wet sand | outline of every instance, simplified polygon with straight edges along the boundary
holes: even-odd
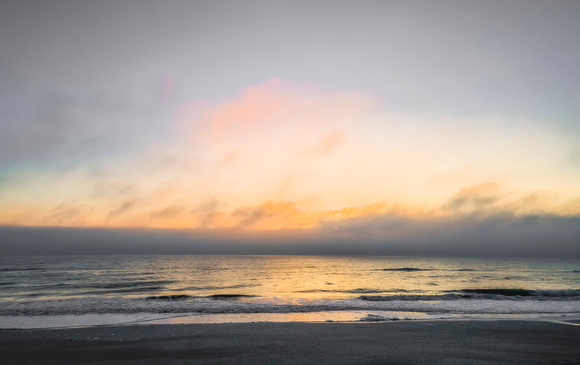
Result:
[[[534,363],[580,363],[580,326],[553,322],[505,320],[437,320],[433,321],[409,321],[370,323],[258,323],[112,326],[86,328],[35,330],[0,330],[0,364],[46,364],[55,363],[108,364],[112,363],[133,364],[241,363],[256,364],[348,364],[388,363],[403,364],[439,363],[443,364]]]

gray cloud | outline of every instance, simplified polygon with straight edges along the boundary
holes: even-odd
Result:
[[[8,72],[30,83],[71,94],[143,85],[144,81],[170,72],[179,81],[182,92],[192,97],[222,97],[243,87],[275,76],[294,81],[312,81],[332,88],[351,89],[370,88],[385,98],[393,108],[429,112],[484,114],[549,115],[555,113],[574,123],[580,112],[576,99],[580,80],[575,66],[580,62],[580,50],[573,35],[578,34],[580,7],[577,1],[555,0],[550,2],[525,0],[499,1],[332,1],[158,1],[154,0],[102,2],[59,0],[47,2],[20,0],[4,0],[0,13],[0,41],[3,46],[0,63]]]
[[[509,213],[499,213],[487,216],[469,215],[428,220],[420,220],[391,215],[380,215],[343,221],[338,225],[334,222],[312,230],[261,231],[199,230],[137,229],[98,229],[31,227],[0,227],[0,255],[58,254],[259,254],[388,255],[453,256],[483,257],[488,256],[554,258],[580,258],[580,216],[529,215],[520,217]]]
[[[0,164],[12,164],[26,162],[68,164],[109,156],[133,149],[151,140],[157,131],[155,126],[154,105],[138,105],[118,95],[102,95],[85,98],[72,98],[52,97],[47,99],[38,107],[36,115],[27,119],[0,122],[5,124],[0,139]]]
[[[452,210],[480,210],[488,207],[500,199],[498,192],[498,184],[492,183],[483,183],[481,184],[462,188],[449,199],[447,203],[443,205],[443,209]]]
[[[124,202],[121,205],[115,209],[110,211],[107,217],[107,219],[113,218],[124,214],[130,211],[138,205],[138,201],[136,200],[129,200]]]
[[[180,215],[181,214],[186,210],[184,207],[175,205],[169,205],[164,208],[156,211],[151,214],[154,217],[169,218]]]
[[[268,217],[272,214],[262,207],[249,207],[247,208],[238,208],[232,213],[232,217],[239,219],[238,228],[246,228],[258,223]]]

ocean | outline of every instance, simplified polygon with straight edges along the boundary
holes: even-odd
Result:
[[[95,324],[95,318],[113,318],[117,321],[150,321],[164,323],[301,320],[330,321],[442,318],[462,316],[501,316],[580,315],[580,260],[501,259],[495,258],[433,258],[370,256],[222,256],[36,256],[0,258],[0,329],[12,326],[15,319],[33,326],[48,318],[69,318],[69,322],[61,320],[53,323],[69,323],[71,318],[86,318],[86,324]]]

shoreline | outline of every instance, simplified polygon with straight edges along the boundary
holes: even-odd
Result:
[[[251,323],[357,323],[407,321],[476,320],[474,321],[499,320],[544,321],[553,322],[580,321],[580,313],[539,313],[487,314],[431,313],[366,310],[345,310],[337,311],[296,312],[278,313],[225,313],[214,314],[198,313],[146,313],[124,314],[80,314],[24,316],[26,315],[8,316],[0,315],[0,330],[35,330],[81,328],[146,325],[219,324],[236,323],[240,324]]]
[[[580,349],[577,345],[580,338],[579,319],[571,319],[569,324],[537,320],[498,319],[494,320],[447,320],[443,319],[365,323],[361,322],[339,323],[277,322],[193,324],[145,324],[58,329],[16,330],[0,330],[0,346],[3,350],[2,362],[7,364],[26,363],[150,363],[273,363],[280,364],[293,363],[420,363],[505,362],[528,363],[559,362],[580,362]]]

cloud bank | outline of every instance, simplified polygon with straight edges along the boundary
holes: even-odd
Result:
[[[170,107],[156,123],[138,123],[139,117],[129,109],[97,104],[57,107],[57,115],[6,138],[34,139],[52,124],[70,123],[76,127],[60,129],[71,134],[47,133],[43,144],[11,150],[15,162],[28,155],[28,163],[3,171],[0,182],[0,225],[9,226],[92,228],[47,230],[52,235],[66,235],[67,247],[75,251],[71,236],[95,242],[95,252],[116,252],[113,248],[100,250],[96,238],[150,242],[138,250],[156,251],[142,229],[178,229],[169,235],[175,243],[167,252],[238,252],[304,253],[451,254],[514,254],[538,246],[537,253],[548,254],[548,242],[557,242],[563,252],[574,253],[572,243],[577,241],[580,209],[579,166],[570,160],[580,139],[559,125],[540,120],[400,113],[389,110],[387,103],[368,91],[345,92],[325,89],[310,83],[298,84],[274,78],[248,87],[229,98],[214,100],[197,99]],[[87,127],[112,114],[111,121],[130,119],[118,128],[103,127],[104,134]],[[164,80],[159,100],[168,99],[175,82]],[[28,243],[35,242],[29,234],[15,228],[5,228]],[[268,249],[260,241],[287,242]],[[117,149],[119,138],[131,141]]]
[[[308,255],[378,255],[504,257],[564,258],[580,258],[580,247],[577,240],[580,235],[580,216],[563,217],[550,215],[533,215],[518,217],[508,213],[483,217],[474,215],[457,218],[444,218],[433,220],[420,220],[390,215],[378,215],[344,221],[340,225],[329,224],[310,230],[251,231],[223,230],[111,229],[41,227],[0,227],[0,255],[52,254],[285,254]]]

